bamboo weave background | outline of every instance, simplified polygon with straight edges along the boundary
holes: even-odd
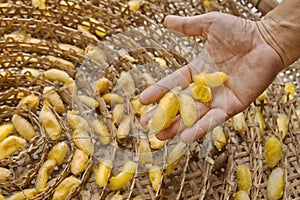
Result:
[[[203,1],[180,1],[174,0],[162,1],[146,0],[138,11],[130,10],[126,1],[74,1],[48,0],[46,9],[39,9],[32,6],[30,1],[15,1],[2,1],[0,8],[0,54],[1,72],[5,71],[7,75],[0,75],[0,124],[10,121],[12,114],[18,113],[30,120],[35,127],[37,135],[24,150],[7,159],[0,160],[0,166],[10,169],[14,174],[8,181],[0,182],[0,193],[6,197],[13,193],[34,187],[34,182],[39,168],[44,162],[51,147],[60,141],[66,141],[69,149],[64,164],[56,168],[46,191],[36,195],[33,199],[50,199],[57,185],[65,178],[70,175],[70,162],[76,147],[71,138],[72,132],[63,114],[59,117],[64,133],[58,141],[53,141],[46,137],[38,118],[38,112],[42,106],[35,110],[18,109],[16,106],[20,100],[18,93],[22,92],[26,95],[32,92],[40,96],[42,103],[42,91],[45,86],[54,86],[56,90],[61,96],[67,108],[72,109],[74,105],[71,96],[66,87],[56,82],[52,82],[41,76],[35,78],[29,73],[24,75],[19,72],[24,68],[35,68],[43,71],[52,68],[62,69],[75,79],[77,70],[81,70],[86,63],[85,53],[70,49],[63,49],[59,43],[71,44],[83,50],[90,45],[99,46],[107,53],[106,63],[96,64],[97,69],[103,69],[105,75],[115,83],[121,71],[131,70],[132,62],[120,55],[119,48],[129,50],[131,44],[136,48],[133,38],[126,37],[133,28],[144,27],[150,27],[131,32],[146,38],[144,42],[138,41],[139,49],[129,51],[130,56],[138,60],[137,64],[159,79],[192,60],[201,49],[203,42],[202,38],[192,38],[170,39],[170,34],[160,29],[164,18],[167,14],[188,15],[194,15],[212,11],[219,11],[229,13],[249,19],[257,20],[263,15],[253,9],[253,5],[246,1],[235,1],[229,0],[211,1],[211,6],[206,6]],[[299,110],[300,76],[300,63],[296,63],[282,72],[267,90],[268,97],[263,101],[258,100],[249,106],[244,112],[247,124],[246,134],[242,136],[237,135],[233,129],[231,119],[222,124],[229,143],[221,151],[217,151],[209,139],[205,139],[191,145],[179,167],[170,176],[164,175],[160,189],[157,193],[153,190],[147,173],[137,173],[133,181],[123,189],[119,191],[127,199],[132,199],[136,196],[147,199],[233,199],[237,190],[236,171],[237,165],[246,164],[250,167],[253,181],[249,199],[267,199],[266,194],[267,178],[271,171],[266,165],[263,154],[265,138],[260,137],[253,114],[257,109],[261,109],[264,117],[265,127],[265,135],[279,135],[276,131],[278,113],[286,113],[289,120],[289,130],[285,139],[280,142],[284,145],[283,152],[283,158],[279,165],[285,169],[285,185],[283,199],[300,199],[300,165],[299,160],[300,118],[295,111]],[[103,153],[100,148],[95,157],[91,158],[85,172],[78,176],[81,182],[80,187],[69,195],[68,199],[104,199],[110,191],[99,188],[95,182],[93,170],[98,166],[97,156],[101,157]],[[285,102],[280,98],[285,94],[284,83],[290,81],[296,86],[296,97]],[[29,42],[25,39],[19,39],[3,36],[16,31],[20,31],[32,38],[41,39],[37,42]],[[159,71],[158,64],[153,60],[153,56],[163,57],[172,68],[166,71]],[[94,36],[84,34],[77,29],[77,25],[86,21],[90,23],[90,31]],[[47,56],[54,56],[70,61],[74,64],[74,69],[52,60]],[[138,92],[142,91],[147,86],[138,75],[134,78],[138,83]],[[100,26],[106,31],[104,36],[96,35],[96,29]],[[91,18],[99,19],[99,24],[95,23]],[[108,109],[103,104],[102,109]],[[159,41],[165,42],[164,46]]]

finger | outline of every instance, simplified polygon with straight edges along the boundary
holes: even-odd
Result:
[[[208,132],[226,120],[227,115],[226,114],[223,109],[215,109],[217,108],[213,109],[208,112],[199,120],[197,122],[193,127],[187,129],[182,132],[181,137],[182,141],[187,142],[191,142],[196,140],[202,137]]]
[[[180,116],[177,116],[176,118],[169,127],[163,130],[156,134],[157,138],[163,140],[167,139],[172,138],[179,133],[183,131],[186,127],[183,122]],[[202,103],[197,103],[197,120],[201,119],[209,110],[209,107],[208,107]]]
[[[167,76],[153,85],[152,85],[146,89],[139,95],[140,101],[142,104],[146,104],[146,105],[157,101],[161,98],[169,91],[176,86],[187,87],[192,80],[192,76],[189,65],[187,65],[177,70],[173,73]]]
[[[209,26],[212,22],[213,14],[202,14],[204,15],[200,15],[189,17],[185,17],[172,15],[168,15],[165,19],[164,23],[167,28],[184,34],[184,35],[193,36],[200,36],[204,33],[207,33],[208,31]]]

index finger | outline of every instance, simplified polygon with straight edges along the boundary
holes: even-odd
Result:
[[[167,76],[153,85],[150,86],[141,93],[139,97],[142,104],[146,104],[146,105],[157,101],[161,98],[169,91],[173,88],[177,86],[181,86],[183,88],[187,87],[192,81],[192,73],[189,64],[177,70],[173,73]]]

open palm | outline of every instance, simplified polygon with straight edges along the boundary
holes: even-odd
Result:
[[[207,14],[191,17],[168,16],[165,21],[166,27],[175,31],[192,36],[199,36],[205,34],[207,38],[204,49],[195,60],[148,88],[140,95],[140,99],[143,104],[149,104],[157,101],[167,92],[176,86],[187,87],[189,83],[193,81],[193,76],[203,71],[224,71],[228,76],[228,80],[222,87],[213,88],[212,93],[212,102],[208,106],[198,102],[198,120],[191,128],[185,128],[179,116],[170,127],[157,134],[157,138],[164,139],[170,138],[181,132],[181,137],[183,141],[189,142],[200,138],[213,128],[234,115],[244,110],[260,94],[264,91],[282,69],[283,64],[279,56],[274,49],[267,44],[261,35],[257,27],[257,23],[261,23],[240,18],[227,14],[213,12]],[[142,123],[145,125],[151,116],[151,113],[142,119]]]

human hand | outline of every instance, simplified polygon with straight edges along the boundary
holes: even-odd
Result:
[[[257,27],[257,22],[252,21],[226,14],[213,12],[192,17],[167,16],[165,20],[165,26],[169,29],[182,33],[189,36],[200,36],[205,34],[207,38],[204,49],[196,59],[187,65],[179,69],[145,90],[140,94],[140,101],[144,104],[149,104],[157,101],[165,95],[168,91],[177,86],[185,88],[193,81],[194,75],[198,74],[202,71],[224,71],[228,76],[228,80],[223,87],[212,88],[212,101],[208,106],[198,101],[197,110],[198,114],[196,123],[192,127],[188,128],[184,126],[179,115],[174,121],[171,126],[157,133],[157,137],[162,140],[174,137],[177,133],[181,133],[181,139],[186,142],[189,142],[200,138],[216,126],[248,107],[271,83],[276,76],[282,69],[283,64],[280,57],[273,48],[268,45],[261,35]],[[141,119],[142,125],[146,126],[153,113],[150,112]]]

